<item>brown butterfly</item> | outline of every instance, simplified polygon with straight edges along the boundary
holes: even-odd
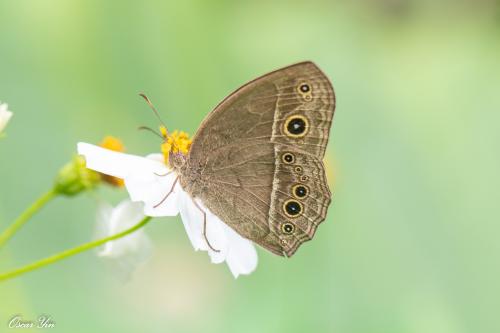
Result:
[[[227,97],[207,116],[194,136],[188,156],[179,155],[172,158],[172,167],[178,175],[178,180],[183,189],[193,198],[200,199],[207,208],[242,236],[281,256],[292,256],[303,242],[312,239],[319,224],[325,219],[331,198],[322,160],[324,156],[335,107],[335,97],[332,85],[322,71],[313,62],[303,62],[283,68],[262,76],[246,84]]]

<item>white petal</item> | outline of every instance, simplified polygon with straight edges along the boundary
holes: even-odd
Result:
[[[163,163],[157,160],[158,154],[152,155],[153,158],[147,158],[116,152],[97,146],[85,143],[78,143],[78,153],[85,157],[87,168],[109,175],[124,179],[126,187],[130,195],[132,201],[140,201],[145,203],[144,211],[147,216],[174,216],[179,213],[177,200],[180,184],[176,185],[173,191],[163,203],[159,204],[162,200],[171,190],[177,176],[174,172],[169,173],[170,171]]]
[[[1,133],[6,126],[13,114],[12,112],[8,111],[8,105],[5,103],[0,103],[0,131]]]
[[[138,156],[117,152],[94,145],[80,142],[82,143],[78,143],[78,154],[83,155],[86,160],[86,164],[87,168],[112,176],[123,179],[130,174],[148,172],[152,174],[156,173],[161,174],[165,173],[167,170],[166,166],[161,162]]]
[[[229,253],[227,254],[226,261],[234,277],[237,278],[241,274],[246,275],[252,273],[256,269],[258,261],[257,253],[255,247],[252,242],[242,237],[231,228],[224,224],[229,241]]]
[[[184,226],[190,240],[195,250],[205,249],[204,240],[202,234],[202,215],[194,204],[190,196],[182,190],[178,198],[179,209]]]
[[[160,162],[163,164],[164,164],[164,156],[161,154],[157,153],[153,153],[148,155],[147,154],[146,158]]]
[[[110,222],[113,210],[114,207],[110,204],[102,200],[98,200],[97,206],[96,223],[94,235],[96,240],[102,238],[109,236],[111,232],[110,229]],[[102,251],[105,246],[101,246],[101,247],[97,249],[98,253]]]
[[[229,241],[228,236],[225,230],[226,225],[215,215],[209,210],[199,201],[198,202],[199,206],[206,212],[207,220],[207,225],[206,230],[207,238],[213,248],[219,252],[213,250],[208,246],[207,241],[204,236],[206,249],[208,253],[211,258],[212,263],[220,263],[226,260],[227,255],[230,250],[229,245]]]
[[[178,204],[178,194],[181,189],[180,185],[178,182],[173,189],[173,192],[169,194],[175,182],[177,175],[173,172],[165,176],[158,176],[153,173],[147,172],[142,172],[138,170],[125,178],[125,185],[130,195],[131,201],[141,201],[145,203],[144,209],[144,213],[149,216],[174,216],[179,213]],[[168,198],[162,202],[162,200],[168,195]],[[163,174],[165,174],[170,171],[164,171]]]
[[[128,279],[136,267],[151,257],[151,242],[142,229],[140,229],[120,239],[108,242],[97,252],[99,256],[107,259],[112,266],[115,272],[119,273],[122,278]],[[98,211],[98,222],[96,228],[96,232],[99,237],[104,237],[113,235],[125,230],[139,223],[143,218],[143,203],[134,203],[126,199],[114,208],[107,204],[100,203]]]
[[[199,208],[196,206],[189,194],[183,191],[179,195],[179,207],[183,223],[189,238],[195,250],[199,250],[208,251],[209,254],[213,263],[220,263],[224,261],[227,253],[227,237],[222,227],[219,222],[220,220],[203,206],[202,202],[198,202]],[[203,233],[204,215],[200,208],[206,212],[206,239]],[[207,238],[210,244],[217,252],[211,249],[207,243]]]
[[[114,208],[101,204],[98,214],[98,220],[99,228],[104,237],[116,234],[132,227],[138,223],[144,218],[143,209],[143,204],[125,200],[119,204]],[[106,256],[115,258],[132,253],[139,252],[149,247],[149,241],[142,228],[133,233],[119,239],[113,241],[107,242],[99,253],[100,256]]]

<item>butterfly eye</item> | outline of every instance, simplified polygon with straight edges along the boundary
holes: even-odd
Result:
[[[287,135],[294,138],[297,138],[305,136],[307,132],[309,126],[307,118],[303,116],[299,115],[293,115],[295,116],[290,116],[286,121],[284,126],[284,130]]]
[[[295,162],[295,156],[291,153],[287,153],[289,152],[282,154],[282,161],[287,164],[291,164]]]
[[[295,197],[300,199],[305,197],[309,194],[309,190],[306,186],[302,185],[296,185],[292,187],[292,192]]]
[[[285,214],[290,217],[296,217],[302,213],[303,207],[301,203],[295,200],[288,200],[284,203],[283,207]]]
[[[281,225],[281,229],[283,233],[288,235],[293,233],[295,229],[295,225],[291,223],[287,222],[286,222]]]
[[[298,174],[302,173],[303,170],[302,167],[298,166],[297,165],[294,169],[296,173],[300,173]]]
[[[304,182],[308,181],[309,179],[310,178],[306,175],[302,175],[300,178],[301,181]]]

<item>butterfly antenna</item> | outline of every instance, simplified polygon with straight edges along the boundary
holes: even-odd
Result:
[[[161,118],[159,113],[154,106],[150,100],[144,93],[140,93],[139,96],[141,96],[146,102],[153,111],[163,127],[166,129],[167,129],[167,127]],[[166,137],[162,136],[164,135],[159,134],[153,130],[149,128],[145,127],[142,128],[148,130],[149,130],[158,135],[164,140],[166,140]],[[178,148],[176,143],[174,140],[173,144]],[[138,128],[141,129],[142,127]],[[168,134],[168,129],[167,132]]]
[[[145,126],[142,126],[138,127],[138,130],[145,130],[150,132],[161,138],[163,141],[164,139],[164,138],[161,134],[149,127]]]
[[[165,124],[161,118],[159,113],[154,106],[150,100],[144,93],[140,93],[139,96],[140,96],[145,100],[148,105],[152,110],[153,111],[160,122],[165,128],[167,128]]]

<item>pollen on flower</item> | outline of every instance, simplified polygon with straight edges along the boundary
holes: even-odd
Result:
[[[114,151],[119,152],[124,152],[125,148],[121,140],[112,136],[106,136],[101,142],[99,145],[104,148]],[[103,174],[101,174],[101,179],[105,182],[113,186],[119,187],[123,187],[124,183],[123,179],[118,178],[111,176]]]
[[[168,132],[165,126],[160,126],[160,129],[159,127],[161,135],[165,138],[167,138],[168,134]]]
[[[189,138],[189,134],[183,131],[174,130],[170,135],[164,126],[160,126],[160,131],[162,135],[165,139],[161,146],[161,150],[164,157],[165,164],[169,166],[169,159],[170,153],[181,153],[185,155],[189,152],[192,140]]]
[[[124,152],[125,148],[122,142],[118,139],[112,136],[106,136],[101,142],[99,145],[104,148],[115,151],[120,152]]]

